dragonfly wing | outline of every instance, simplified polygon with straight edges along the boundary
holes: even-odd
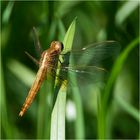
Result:
[[[32,30],[33,30],[33,36],[35,48],[37,53],[38,57],[40,57],[43,51],[40,43],[39,38],[37,34],[36,28],[34,26]]]
[[[78,81],[88,83],[94,83],[98,81],[102,81],[103,77],[105,76],[105,77],[109,74],[108,69],[108,64],[109,66],[109,67],[113,64],[108,61],[116,60],[115,59],[120,49],[120,46],[118,42],[114,41],[105,41],[103,42],[89,45],[85,47],[80,50],[73,50],[65,55],[64,56],[64,62],[61,68],[62,73],[68,73],[70,77],[74,75],[78,80]],[[68,62],[67,60],[68,58]]]
[[[83,85],[87,86],[85,85],[90,84],[95,84],[101,82],[103,82],[103,80],[108,74],[108,72],[104,69],[99,67],[93,66],[73,66],[69,67],[62,67],[61,70],[60,75],[63,79],[67,79],[68,78],[69,83],[73,85],[71,86],[75,85],[73,83],[73,76],[74,78],[75,79],[76,79],[78,84]],[[66,77],[67,76],[69,77]]]
[[[73,50],[71,51],[70,60],[70,66],[80,65],[85,66],[89,65],[92,66],[102,66],[102,65],[106,59],[114,60],[118,54],[120,49],[120,46],[118,42],[114,41],[106,41],[99,43],[91,44],[83,48],[79,51],[75,51]]]

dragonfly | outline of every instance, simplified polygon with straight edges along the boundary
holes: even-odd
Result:
[[[52,42],[49,49],[45,50],[42,53],[40,43],[35,27],[33,27],[34,38],[35,45],[38,51],[41,52],[41,56],[39,61],[32,57],[28,52],[24,52],[38,65],[39,65],[39,69],[37,73],[34,81],[29,91],[21,110],[19,114],[22,117],[27,110],[30,106],[39,90],[43,82],[46,78],[49,73],[56,73],[56,69],[59,61],[60,63],[60,68],[62,73],[64,72],[73,73],[77,75],[81,74],[80,75],[79,78],[84,77],[84,75],[88,76],[89,79],[96,79],[95,76],[99,74],[97,73],[101,73],[106,71],[106,69],[105,69],[98,64],[104,60],[112,56],[113,57],[117,55],[118,53],[120,46],[119,48],[119,43],[115,41],[105,41],[98,43],[91,44],[79,50],[72,50],[67,52],[65,49],[65,54],[63,54],[63,49],[64,49],[63,45],[64,44],[59,41],[52,41]],[[71,56],[68,59],[72,58],[73,62],[74,63],[70,63],[70,61],[67,61],[67,64],[60,61],[59,58],[60,55],[65,56]],[[60,75],[60,77],[58,76],[62,81],[64,79],[64,77]]]

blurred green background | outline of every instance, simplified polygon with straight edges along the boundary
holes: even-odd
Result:
[[[134,41],[139,35],[139,5],[138,1],[56,1],[29,1],[31,2],[23,1],[1,1],[1,23],[2,27],[1,32],[1,118],[1,139],[21,139],[50,138],[50,119],[51,109],[47,108],[43,113],[39,113],[42,111],[41,104],[39,97],[41,94],[37,96],[34,102],[23,118],[18,117],[18,114],[34,78],[37,68],[29,58],[25,55],[24,51],[27,51],[31,54],[36,57],[37,55],[35,51],[32,33],[32,27],[35,26],[38,32],[41,44],[43,49],[47,49],[51,41],[56,40],[63,41],[65,33],[74,18],[77,17],[76,26],[76,32],[73,46],[78,46],[83,47],[89,43],[98,42],[105,40],[117,40],[121,45],[121,52],[125,52],[129,46],[130,43]],[[111,87],[111,99],[109,99],[109,103],[107,109],[108,111],[106,119],[106,138],[115,139],[135,139],[139,138],[139,86],[138,82],[139,78],[139,68],[138,66],[139,50],[137,42],[134,48],[129,51],[116,80]],[[66,118],[66,138],[76,139],[77,138],[93,139],[100,138],[100,128],[102,124],[98,125],[98,106],[96,94],[90,92],[85,95],[81,95],[79,104],[82,104],[81,119],[79,125],[77,125],[75,115]],[[75,110],[75,104],[72,98],[67,98],[68,106],[71,110]],[[46,114],[48,111],[47,121],[40,119],[42,114]]]

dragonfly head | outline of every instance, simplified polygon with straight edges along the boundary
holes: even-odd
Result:
[[[63,48],[63,43],[59,42],[60,41],[53,41],[51,44],[51,48],[57,51],[58,52],[62,52]]]

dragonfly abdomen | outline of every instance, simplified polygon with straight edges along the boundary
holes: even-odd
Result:
[[[23,115],[29,107],[31,104],[35,96],[40,88],[42,83],[44,80],[46,76],[47,69],[45,68],[40,68],[38,72],[35,80],[29,92],[27,97],[26,98],[25,103],[24,103],[22,108],[19,114],[19,116],[23,116]]]

